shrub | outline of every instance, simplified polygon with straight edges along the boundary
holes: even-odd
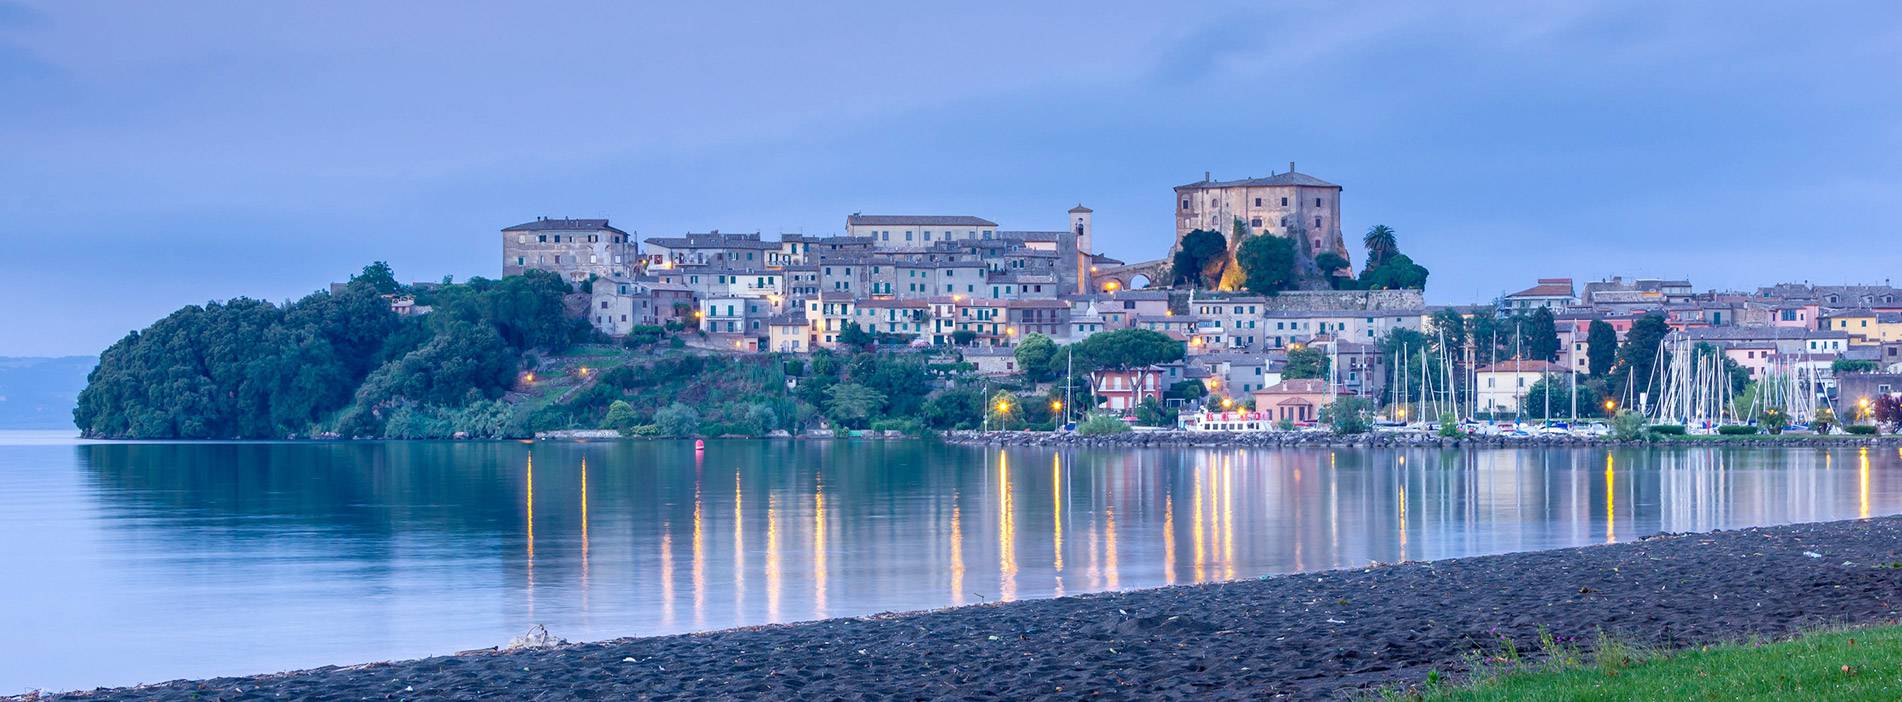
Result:
[[[615,400],[611,403],[600,428],[616,430],[625,434],[635,424],[637,417],[631,405],[623,400]]]
[[[1460,436],[1459,424],[1457,416],[1450,412],[1440,414],[1439,423],[1438,436],[1445,438],[1456,438]]]
[[[1132,429],[1119,418],[1108,414],[1098,413],[1093,413],[1077,427],[1077,433],[1086,436],[1093,436],[1128,432]]]
[[[1745,425],[1728,425],[1718,427],[1719,434],[1726,435],[1754,435],[1759,432],[1759,428],[1755,426]]]
[[[1292,419],[1282,418],[1276,424],[1276,428],[1281,431],[1294,431],[1296,427]]]
[[[882,419],[872,422],[870,429],[882,432],[895,431],[914,436],[923,434],[924,428],[922,422],[916,419]]]
[[[1630,410],[1619,410],[1610,422],[1610,437],[1616,440],[1628,441],[1644,438],[1646,425],[1646,420],[1644,416]]]
[[[1818,435],[1826,435],[1830,433],[1830,428],[1836,424],[1836,418],[1832,408],[1824,407],[1818,409],[1815,415],[1810,422],[1810,429]]]
[[[1873,435],[1877,433],[1877,428],[1873,425],[1847,425],[1842,428],[1846,433],[1856,435]]]
[[[1779,408],[1772,407],[1764,410],[1758,418],[1758,423],[1764,430],[1771,434],[1780,434],[1791,423],[1788,414]]]
[[[1321,415],[1322,421],[1332,428],[1336,434],[1353,434],[1366,433],[1370,428],[1368,416],[1371,409],[1371,403],[1363,398],[1351,396],[1342,396],[1323,408]]]
[[[1682,436],[1687,434],[1687,429],[1684,425],[1664,424],[1654,425],[1649,428],[1651,432],[1659,435]]]

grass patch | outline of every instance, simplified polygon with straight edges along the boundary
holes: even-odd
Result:
[[[1718,645],[1671,652],[1640,649],[1602,636],[1589,654],[1552,642],[1550,636],[1540,636],[1545,658],[1537,663],[1518,662],[1512,653],[1479,661],[1471,684],[1460,686],[1445,685],[1436,674],[1417,691],[1383,694],[1384,699],[1429,701],[1556,700],[1851,700],[1902,699],[1902,626],[1880,627],[1815,633],[1786,641]]]

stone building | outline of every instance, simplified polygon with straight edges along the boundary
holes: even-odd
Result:
[[[603,278],[630,277],[638,266],[638,245],[629,233],[611,226],[608,219],[539,218],[501,230],[503,241],[503,276],[518,275],[527,270],[545,270],[559,274],[572,283],[578,284],[592,276]]]
[[[847,217],[845,235],[850,238],[868,238],[877,250],[916,249],[928,248],[936,242],[990,239],[995,238],[998,224],[975,216],[913,215],[867,215],[855,213]]]
[[[1174,187],[1176,220],[1175,242],[1169,251],[1172,257],[1183,237],[1196,229],[1211,230],[1230,236],[1238,219],[1246,225],[1252,233],[1267,233],[1285,237],[1294,231],[1305,232],[1305,240],[1295,247],[1308,258],[1329,251],[1350,259],[1340,228],[1340,202],[1341,186],[1295,171],[1291,161],[1290,171],[1259,178],[1218,181],[1206,172],[1203,181]]]

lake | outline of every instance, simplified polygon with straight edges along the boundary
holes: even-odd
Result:
[[[501,644],[537,623],[579,641],[1243,578],[1279,573],[1615,542],[1656,534],[1902,513],[1902,453],[1896,449],[1712,448],[1426,450],[1128,450],[982,449],[913,441],[709,441],[702,452],[687,442],[94,443],[46,432],[0,432],[0,630],[0,693],[115,685],[426,656]]]

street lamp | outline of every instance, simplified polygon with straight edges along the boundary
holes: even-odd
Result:
[[[1612,414],[1615,410],[1617,404],[1615,400],[1605,400],[1604,406],[1608,415]]]
[[[1870,399],[1867,397],[1863,397],[1858,400],[1859,418],[1866,420],[1870,414]]]

